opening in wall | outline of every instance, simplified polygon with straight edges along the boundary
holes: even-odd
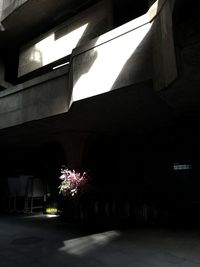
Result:
[[[5,81],[14,85],[18,83],[17,78],[17,73],[19,61],[19,50],[16,48],[9,48],[7,52],[6,50],[4,54],[5,74]]]
[[[19,59],[18,76],[20,78],[26,75],[39,69],[50,69],[53,65],[53,69],[60,67],[62,67],[58,65],[67,64],[66,57],[70,56],[74,48],[84,44],[88,41],[112,29],[113,27],[111,7],[111,3],[107,0],[103,0],[97,4],[92,6],[88,9],[84,11],[77,14],[43,35],[38,37],[30,42],[23,45],[20,49]]]
[[[144,14],[148,11],[149,7],[149,1],[147,0],[143,0],[135,1],[135,3],[134,4],[132,0],[121,0],[123,1],[117,0],[113,0],[113,4],[114,22],[114,27],[117,27],[122,25]]]
[[[188,163],[179,163],[175,162],[177,163],[173,163],[173,170],[176,171],[191,170],[192,169],[192,165]]]
[[[19,77],[17,77],[17,83],[21,83],[34,78],[41,75],[45,75],[44,74],[65,66],[69,65],[70,61],[70,55],[65,57],[64,57],[51,63],[44,66]]]

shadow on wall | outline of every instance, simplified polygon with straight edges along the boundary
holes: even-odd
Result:
[[[152,33],[153,32],[149,31],[134,52],[129,58],[116,78],[112,86],[111,91],[117,88],[125,87],[126,86],[130,84],[135,84],[144,81],[152,79],[153,72],[152,68],[153,64],[152,57],[152,50],[151,43]]]
[[[101,36],[94,41],[93,48],[80,54],[73,56],[73,95],[72,97],[73,101],[77,101],[86,98],[111,91],[113,89],[122,87],[152,78],[151,70],[152,66],[150,35],[152,23],[145,23],[145,24],[129,32],[115,38],[111,39],[108,42],[102,43],[104,36]],[[146,22],[146,16],[139,18],[143,23]]]

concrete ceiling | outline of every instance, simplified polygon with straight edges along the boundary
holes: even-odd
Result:
[[[43,0],[37,1],[33,0],[29,0],[23,5],[17,9],[8,16],[2,21],[5,31],[0,31],[0,48],[10,47],[14,46],[18,46],[45,32],[66,20],[67,19],[75,15],[82,10],[83,10],[99,1],[100,0],[61,0],[57,1],[51,0]],[[132,17],[137,17],[145,10],[147,6],[148,0],[110,0],[113,1],[114,11],[117,15],[116,16],[116,25],[125,22],[124,20],[128,20]]]
[[[102,134],[114,135],[123,134],[131,134],[135,135],[147,133],[166,126],[173,124],[176,117],[172,109],[162,100],[155,93],[149,83],[140,84],[121,89],[115,90],[109,93],[104,94],[73,103],[69,112],[53,117],[27,123],[14,127],[3,130],[0,133],[0,142],[1,148],[10,146],[10,147],[19,145],[22,146],[34,146],[45,142],[49,139],[55,138],[55,135],[65,132],[92,132]]]
[[[28,0],[25,4],[21,6],[13,12],[2,21],[5,31],[0,32],[1,46],[6,45],[12,46],[12,44],[17,45],[27,40],[32,38],[38,34],[40,34],[52,27],[54,27],[61,20],[65,17],[66,18],[73,16],[77,12],[88,5],[91,0],[83,1],[85,0],[61,0],[57,1],[51,0],[42,0],[38,1],[32,0]]]

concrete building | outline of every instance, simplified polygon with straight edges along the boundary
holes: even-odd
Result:
[[[178,214],[181,219],[195,216],[200,203],[199,188],[199,124],[200,105],[199,88],[199,52],[200,38],[199,31],[200,23],[196,1],[174,0],[160,0],[154,1],[104,0],[100,1],[62,0],[58,1],[48,0],[39,1],[29,0],[0,0],[0,149],[1,153],[0,190],[2,210],[17,210],[17,203],[8,205],[14,196],[16,202],[22,197],[49,197],[58,195],[60,169],[63,164],[74,170],[90,170],[92,193],[85,202],[82,217],[104,216],[116,218],[130,218],[134,220],[145,221],[174,218]],[[31,193],[27,193],[28,180],[32,179]],[[29,210],[29,204],[22,202],[23,210]],[[34,183],[38,185],[37,193],[33,193]]]

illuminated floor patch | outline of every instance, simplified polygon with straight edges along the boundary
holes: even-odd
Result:
[[[75,255],[79,255],[80,256],[88,253],[95,249],[104,245],[107,244],[115,239],[120,236],[120,232],[116,231],[107,231],[109,232],[100,233],[82,237],[74,239],[63,241],[64,245],[61,249],[60,247],[60,251],[63,251],[69,254]]]

